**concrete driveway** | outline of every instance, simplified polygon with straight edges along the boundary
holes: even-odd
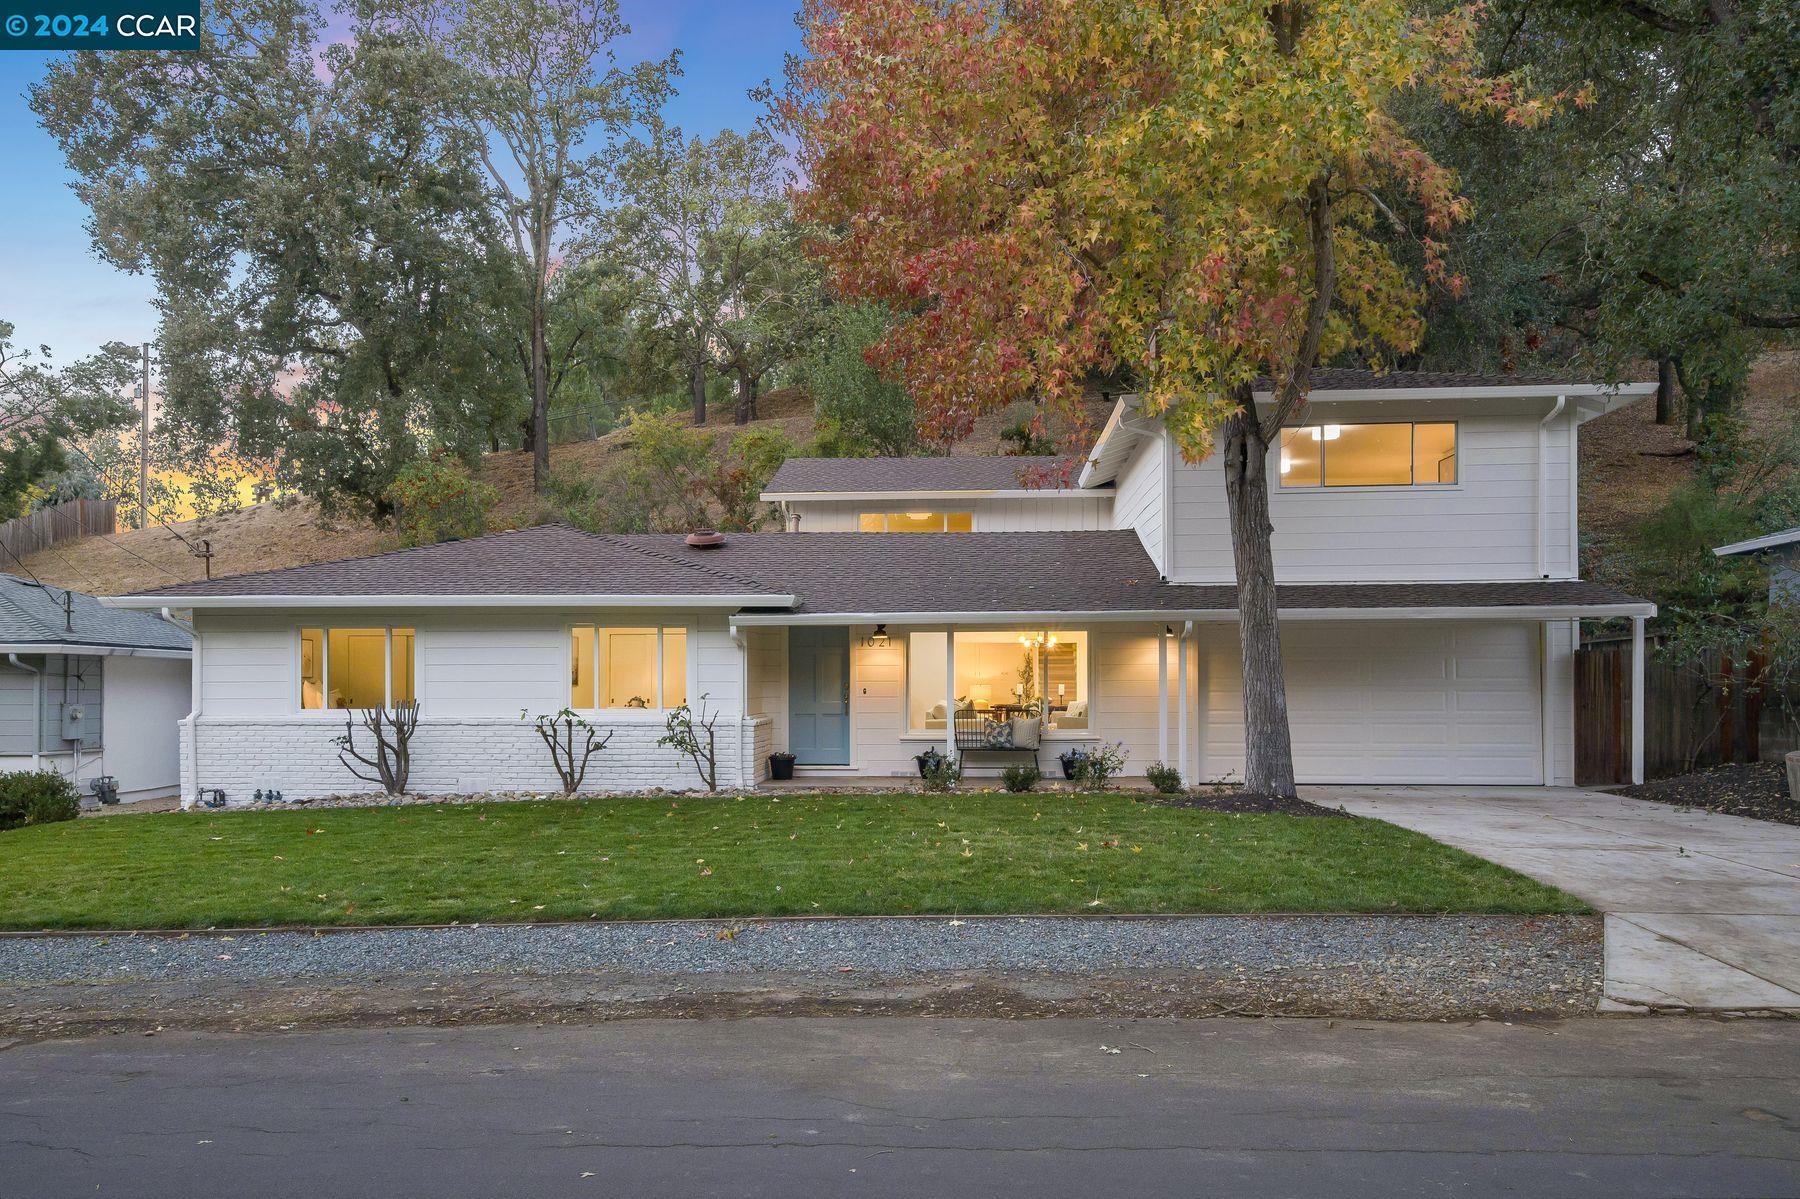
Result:
[[[1605,913],[1606,1007],[1800,1011],[1800,827],[1756,821],[1578,789],[1397,787],[1317,787],[1303,791],[1312,800],[1407,827],[1575,894]]]

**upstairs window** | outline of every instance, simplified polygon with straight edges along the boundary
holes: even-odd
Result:
[[[685,628],[577,626],[571,632],[571,708],[579,710],[608,709],[669,709],[687,703],[687,632]]]
[[[414,675],[414,630],[407,628],[312,628],[300,630],[301,704],[302,710],[388,707],[415,700]]]
[[[859,531],[867,533],[935,533],[972,531],[972,512],[948,512],[924,511],[918,512],[861,513],[859,517]]]
[[[1457,426],[1453,423],[1399,423],[1344,424],[1326,423],[1282,430],[1280,442],[1280,486],[1284,488],[1400,486],[1437,486],[1457,483]]]

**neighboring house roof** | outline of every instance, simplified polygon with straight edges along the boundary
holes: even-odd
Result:
[[[1733,556],[1760,552],[1792,545],[1800,545],[1800,526],[1715,548],[1713,552],[1720,557]]]
[[[755,580],[727,573],[717,557],[686,549],[678,535],[658,539],[654,545],[639,539],[587,533],[560,523],[369,556],[179,584],[138,593],[131,598],[171,603],[229,596],[265,601],[351,598],[437,600],[592,599],[616,603],[682,597],[692,605],[734,607],[751,602],[781,604],[789,598]]]
[[[765,500],[848,493],[875,495],[902,493],[943,493],[1065,489],[1076,463],[1057,456],[830,458],[789,458],[782,465],[762,492]]]
[[[434,596],[458,604],[597,602],[729,607],[780,619],[862,615],[889,619],[950,614],[974,616],[1229,613],[1235,609],[1234,586],[1164,584],[1133,530],[941,534],[733,533],[716,549],[691,549],[679,535],[594,535],[555,525],[383,555],[168,587],[114,601],[129,605],[235,606],[252,604],[349,606],[363,599],[429,604]],[[1279,589],[1282,610],[1637,608],[1650,606],[1601,585],[1571,581],[1498,583],[1296,585]]]
[[[8,574],[0,574],[0,646],[62,647],[94,649],[141,649],[190,652],[191,636],[180,626],[147,612],[122,611],[103,605],[95,596],[46,586]]]

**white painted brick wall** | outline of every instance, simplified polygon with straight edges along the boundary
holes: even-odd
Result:
[[[190,788],[225,790],[228,804],[252,803],[256,790],[280,790],[285,799],[379,791],[379,785],[359,781],[340,763],[334,739],[343,734],[343,723],[315,717],[231,718],[204,716],[182,722],[182,773],[185,803],[195,800]],[[409,791],[430,794],[463,794],[490,791],[559,791],[561,785],[546,746],[529,721],[501,718],[422,718],[413,737]],[[660,717],[624,716],[594,721],[596,728],[613,734],[607,748],[592,758],[582,791],[699,790],[699,776],[690,759],[655,743],[666,729]],[[772,739],[772,723],[767,717],[721,718],[715,726],[720,788],[752,787],[761,776]],[[372,757],[372,738],[358,726],[357,746]]]

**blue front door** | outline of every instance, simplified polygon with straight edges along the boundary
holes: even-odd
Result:
[[[799,765],[849,765],[849,663],[848,630],[844,628],[802,627],[789,629],[790,751]]]

